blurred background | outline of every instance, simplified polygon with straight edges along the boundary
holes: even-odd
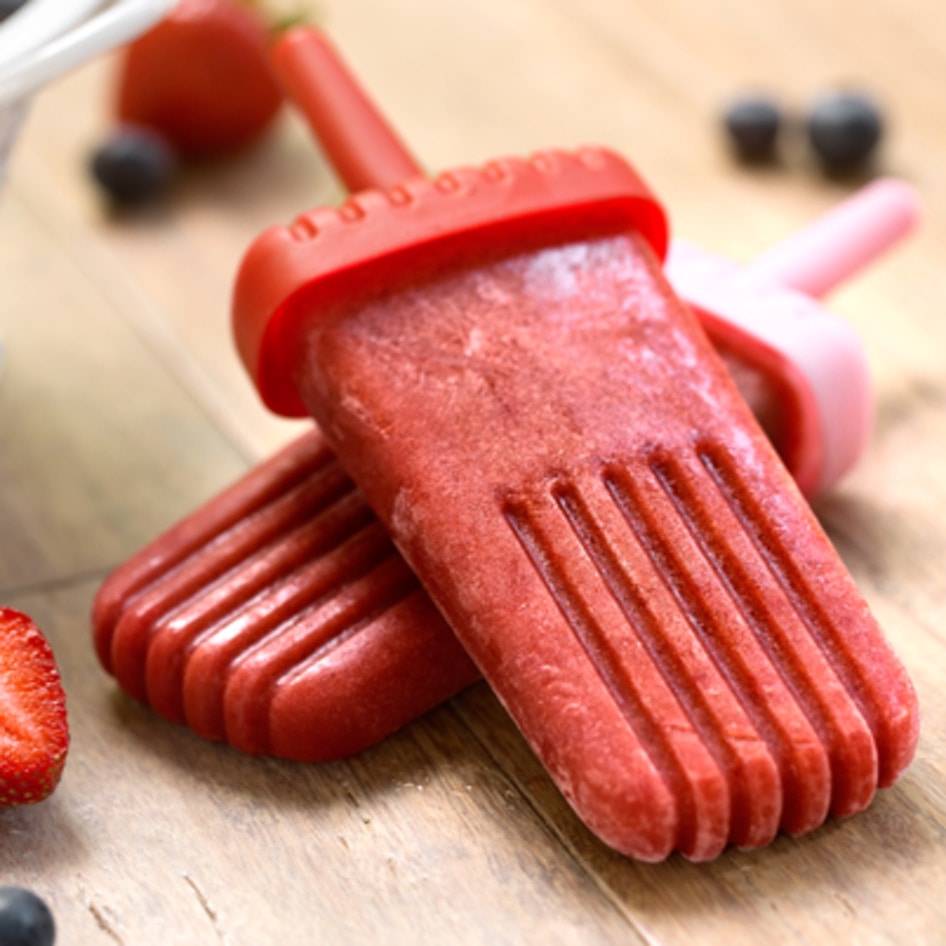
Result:
[[[0,812],[0,882],[20,881],[44,893],[60,919],[63,943],[259,943],[366,942],[727,944],[847,942],[933,946],[946,940],[944,742],[946,471],[946,273],[946,123],[943,110],[946,38],[934,0],[505,0],[323,0],[314,14],[424,167],[435,170],[553,147],[602,144],[625,155],[665,203],[675,236],[740,261],[749,259],[881,174],[899,177],[917,189],[924,219],[914,235],[831,297],[830,305],[864,341],[876,395],[875,434],[858,468],[814,508],[915,680],[925,715],[920,753],[902,782],[860,816],[751,854],[732,852],[710,865],[632,863],[603,848],[575,819],[483,684],[360,758],[320,767],[247,758],[165,723],[120,693],[92,654],[88,613],[94,593],[111,568],[309,425],[272,416],[261,406],[234,352],[228,319],[233,279],[243,252],[260,232],[311,207],[341,201],[343,190],[304,124],[289,106],[250,144],[210,158],[177,160],[165,191],[134,206],[118,205],[92,176],[92,158],[114,133],[120,54],[104,53],[38,92],[12,153],[0,202],[0,599],[33,615],[56,649],[66,685],[75,740],[62,785],[43,806]],[[844,175],[826,174],[804,129],[816,98],[839,88],[869,95],[883,119],[883,135],[870,161]],[[759,94],[778,106],[784,124],[771,159],[747,164],[735,155],[723,118],[734,98]]]

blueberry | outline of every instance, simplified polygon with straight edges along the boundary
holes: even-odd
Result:
[[[27,0],[0,0],[0,23],[19,9],[24,6]]]
[[[813,103],[808,115],[807,130],[809,141],[822,166],[831,173],[852,171],[864,166],[882,139],[883,121],[879,107],[869,96],[855,92],[832,92],[822,96]]]
[[[725,110],[724,118],[725,128],[738,156],[743,160],[753,162],[769,160],[773,157],[778,136],[782,121],[781,111],[773,100],[764,96],[756,95],[739,97],[731,102]]]
[[[5,946],[52,946],[55,940],[56,930],[53,916],[45,902],[32,892],[18,887],[0,887],[0,945]]]
[[[119,129],[92,155],[91,170],[94,179],[114,202],[121,205],[139,205],[155,199],[167,190],[172,180],[176,162],[172,149],[159,135],[147,129],[128,126]]]

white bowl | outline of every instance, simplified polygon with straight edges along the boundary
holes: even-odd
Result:
[[[26,4],[0,24],[0,180],[4,174],[8,158],[31,96],[46,83],[101,53],[130,41],[156,22],[176,5],[176,0],[27,0]]]
[[[27,0],[26,4],[0,23],[0,191],[5,178],[8,159],[32,97],[43,85],[101,53],[130,41],[153,25],[176,5],[177,0],[35,0]],[[3,347],[0,343],[0,374],[3,367]]]

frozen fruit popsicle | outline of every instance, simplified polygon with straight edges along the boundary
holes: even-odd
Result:
[[[337,573],[326,583],[323,576],[333,568],[323,564],[322,597],[305,589],[319,586],[318,569],[302,569],[305,558],[334,557],[333,543],[345,544],[340,535],[299,555],[293,518],[309,516],[304,503],[283,495],[297,491],[303,478],[320,479],[325,449],[314,433],[262,467],[123,566],[104,586],[96,604],[97,641],[106,666],[113,666],[129,690],[141,692],[144,660],[157,708],[174,719],[189,707],[191,725],[214,738],[228,738],[251,751],[272,751],[292,757],[318,758],[355,750],[416,713],[425,698],[436,703],[438,685],[444,697],[473,677],[474,669],[444,627],[428,636],[409,633],[412,621],[385,621],[397,631],[388,639],[374,628],[385,608],[363,621],[355,608],[349,621],[326,622],[323,615],[334,607],[328,585],[346,586]],[[280,613],[275,605],[255,608],[256,595],[282,601]],[[261,545],[272,566],[260,575]],[[382,686],[393,679],[409,682],[400,689]],[[284,506],[273,523],[269,504]],[[372,578],[355,593],[367,595]],[[430,689],[417,688],[425,680],[434,682]],[[255,523],[269,521],[262,534]],[[357,531],[357,520],[350,520],[350,531]]]
[[[305,761],[324,760],[357,753],[456,693],[480,675],[416,582],[398,585],[394,595],[383,577],[395,570],[393,546],[359,538],[375,521],[315,429],[257,467],[124,563],[104,582],[96,598],[93,620],[100,659],[126,690],[170,720],[185,723],[205,737],[227,741],[245,751]],[[691,246],[675,243],[667,267],[673,283],[703,305],[704,324],[727,357],[728,364],[795,475],[807,467],[798,457],[817,456],[821,444],[852,464],[865,435],[857,422],[868,402],[863,358],[830,314],[815,312],[812,301],[776,285],[760,294],[755,266],[740,267]],[[773,283],[776,268],[790,285],[829,287],[821,276],[827,268],[838,280],[862,266],[904,232],[916,206],[913,195],[890,181],[871,185],[763,256],[766,283]],[[774,371],[763,373],[771,352],[786,353]],[[762,333],[774,338],[771,344],[754,340]],[[823,235],[827,226],[835,239],[826,244]]]
[[[317,430],[312,430],[275,454],[118,567],[101,586],[94,602],[92,621],[99,659],[126,691],[172,721],[184,723],[206,739],[225,740],[244,751],[303,761],[321,761],[349,755],[373,744],[471,683],[478,674]]]
[[[589,149],[497,162],[360,193],[338,210],[318,210],[265,234],[250,248],[238,277],[234,308],[239,350],[266,403],[287,413],[311,412],[389,534],[578,814],[605,842],[632,856],[655,861],[676,850],[695,860],[712,858],[729,843],[753,846],[865,807],[878,785],[892,784],[914,754],[918,724],[914,690],[846,571],[688,309],[671,292],[660,267],[666,239],[661,210],[630,166],[610,151]],[[311,57],[318,35],[304,30],[280,42],[285,72]]]

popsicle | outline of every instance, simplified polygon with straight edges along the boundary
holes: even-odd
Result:
[[[172,717],[181,712],[181,702],[190,699],[194,728],[205,725],[204,734],[225,739],[227,730],[250,751],[275,751],[285,754],[312,753],[312,744],[325,743],[328,754],[346,750],[330,740],[336,722],[349,750],[382,732],[385,713],[402,720],[416,712],[420,702],[404,714],[405,693],[414,693],[413,687],[401,687],[391,707],[370,682],[399,679],[398,666],[427,681],[431,670],[445,672],[438,685],[445,686],[451,672],[455,687],[472,678],[473,668],[442,625],[426,646],[410,620],[397,626],[388,643],[413,641],[415,648],[382,650],[382,636],[370,633],[373,620],[336,621],[332,631],[323,614],[321,635],[310,629],[320,623],[319,608],[332,614],[331,595],[308,591],[301,586],[313,583],[300,567],[294,572],[280,566],[255,585],[236,563],[244,553],[249,561],[266,539],[249,537],[241,546],[235,535],[240,529],[252,533],[251,520],[267,518],[239,491],[275,498],[280,492],[264,481],[280,479],[280,471],[298,487],[298,477],[317,479],[321,461],[305,474],[305,451],[325,457],[314,432],[309,445],[301,442],[211,504],[124,567],[104,586],[97,603],[98,644],[106,666],[125,666],[127,688],[134,691],[140,662],[146,660],[159,705]],[[287,512],[295,499],[282,499],[285,532],[291,532],[288,521],[311,518],[302,504]],[[364,696],[371,698],[376,713],[360,731]],[[291,540],[268,533],[267,556],[274,556],[274,545]],[[211,610],[217,608],[212,620],[201,620],[202,607]],[[281,604],[283,625],[271,619]],[[187,685],[181,685],[182,666],[187,668]],[[319,601],[302,617],[307,601]],[[138,615],[130,623],[122,608]],[[322,592],[338,578],[322,582]],[[272,580],[276,571],[286,580]],[[374,676],[368,668],[374,655]],[[198,563],[212,558],[217,564]],[[308,632],[302,625],[311,618]]]
[[[92,619],[96,649],[101,662],[128,693],[171,721],[185,723],[202,737],[226,741],[242,751],[310,762],[339,758],[361,751],[444,700],[477,678],[477,671],[393,546],[317,430],[313,429],[276,453],[115,569],[101,586],[94,601]]]
[[[478,671],[415,581],[385,608],[371,589],[384,583],[369,576],[373,568],[393,569],[394,548],[387,543],[380,558],[355,538],[374,521],[316,429],[284,448],[130,558],[110,575],[96,595],[93,619],[97,649],[102,662],[127,691],[169,719],[246,751],[302,761],[323,761],[359,752],[452,696],[479,677]],[[822,488],[856,460],[865,442],[869,397],[861,348],[848,344],[849,334],[830,313],[816,311],[813,300],[774,284],[776,270],[793,286],[814,286],[822,295],[901,237],[916,213],[913,193],[893,181],[871,185],[760,257],[767,288],[760,292],[754,263],[742,268],[687,244],[672,243],[667,271],[689,300],[699,299],[705,325],[715,334],[734,376],[793,472],[807,468],[799,458],[816,455],[842,458],[822,465]],[[791,354],[769,378],[758,373],[760,343],[746,339],[777,333],[770,347]],[[739,332],[729,347],[724,322],[728,305]],[[359,574],[364,598],[359,608],[352,597],[351,573]],[[347,612],[336,606],[336,596],[352,601]],[[345,519],[336,509],[347,506],[358,513]],[[785,393],[785,378],[792,379],[796,393]]]
[[[632,168],[611,151],[591,148],[501,161],[359,193],[338,210],[316,210],[260,236],[244,259],[235,288],[234,321],[240,353],[266,404],[287,414],[311,413],[396,545],[576,812],[603,841],[630,856],[657,861],[675,850],[696,861],[716,857],[728,843],[751,847],[861,809],[903,771],[914,753],[919,721],[913,688],[858,591],[689,310],[672,293],[660,268],[667,235],[660,207]],[[284,78],[306,77],[322,38],[305,29],[281,40],[277,52]]]

